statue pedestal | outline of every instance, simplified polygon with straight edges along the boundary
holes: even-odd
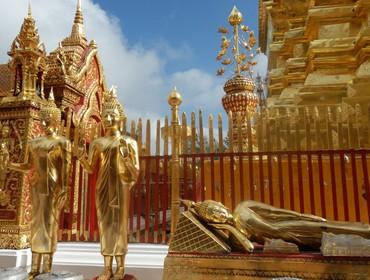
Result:
[[[13,250],[11,249],[0,249],[0,268],[2,268],[9,267],[7,268],[16,267],[26,267],[31,264],[31,253],[30,249]],[[1,236],[0,239],[1,241]]]
[[[336,235],[329,233],[323,233],[321,251],[324,256],[353,256],[370,257],[370,239],[366,239],[362,237],[355,235],[348,235],[342,234]]]
[[[45,274],[41,274],[35,277],[35,280],[84,280],[84,278],[82,274],[75,273],[71,272],[64,271],[60,271],[58,272],[54,272]]]
[[[219,280],[226,279],[230,280],[255,279],[283,279],[287,277],[292,278],[317,280],[342,279],[370,279],[370,258],[366,257],[325,257],[318,253],[284,254],[270,254],[264,253],[242,254],[231,253],[229,254],[182,253],[172,252],[167,255],[164,266],[164,275],[163,280],[179,280],[183,279],[202,280]]]
[[[26,268],[20,267],[16,267],[12,268],[6,268],[4,269],[0,268],[0,279],[3,280],[27,280],[28,276],[28,274],[26,270]]]

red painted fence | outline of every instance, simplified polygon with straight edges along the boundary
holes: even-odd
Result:
[[[180,177],[181,197],[185,199],[197,200],[212,199],[222,202],[232,210],[240,201],[250,199],[293,210],[322,216],[332,220],[370,222],[370,187],[369,182],[370,150],[362,150],[339,150],[276,152],[188,154],[180,155],[181,163]],[[140,178],[131,193],[130,216],[129,220],[130,242],[163,243],[168,242],[171,216],[170,209],[170,181],[170,156],[142,156],[140,160],[141,168]],[[60,239],[66,241],[98,241],[98,234],[95,207],[94,184],[88,185],[84,182],[95,182],[94,177],[87,180],[82,177],[86,176],[82,170],[79,175],[79,184],[71,190],[70,202],[62,215],[60,229]]]

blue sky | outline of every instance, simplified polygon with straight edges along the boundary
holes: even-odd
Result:
[[[234,5],[243,13],[244,19],[244,23],[253,29],[258,35],[258,0],[240,0],[236,1],[224,0],[168,0],[114,1],[98,0],[97,3],[110,14],[116,16],[129,44],[142,44],[148,47],[155,47],[159,44],[165,42],[175,48],[180,48],[186,50],[185,55],[182,59],[173,61],[167,65],[166,71],[172,72],[192,67],[196,67],[211,73],[215,72],[218,67],[215,58],[219,49],[220,36],[217,32],[218,26],[229,26],[227,19],[231,10]]]
[[[250,26],[258,36],[258,0],[239,0],[235,1],[223,0],[148,0],[134,1],[82,0],[82,5],[87,39],[96,41],[108,86],[117,85],[120,100],[123,104],[130,119],[144,118],[163,119],[164,115],[169,113],[169,107],[167,103],[167,95],[175,84],[184,98],[180,110],[189,113],[203,108],[204,114],[224,112],[221,103],[223,93],[223,85],[230,76],[216,77],[215,73],[220,66],[215,60],[220,44],[220,35],[216,30],[221,26],[228,26],[228,16],[234,5],[244,14],[244,24]],[[77,0],[32,0],[32,14],[36,22],[41,40],[45,43],[47,52],[53,51],[63,39],[70,34],[75,13]],[[10,59],[7,55],[12,41],[18,33],[24,18],[27,13],[28,0],[0,0],[0,63],[5,63]],[[261,57],[264,62],[260,68],[264,71],[267,59]],[[3,7],[13,7],[8,9]]]

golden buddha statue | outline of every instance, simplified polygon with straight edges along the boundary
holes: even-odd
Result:
[[[21,163],[9,163],[8,167],[13,170],[23,172],[27,172],[32,169],[35,170],[31,179],[31,203],[32,207],[31,238],[32,264],[31,266],[30,279],[41,273],[41,261],[43,264],[42,274],[51,272],[53,255],[56,250],[59,221],[61,209],[63,208],[67,195],[71,162],[71,144],[68,139],[58,134],[61,120],[61,113],[54,103],[54,98],[52,90],[46,104],[40,111],[40,116],[43,128],[46,135],[32,139],[27,144],[26,151],[25,162]]]
[[[87,171],[91,173],[99,162],[99,167],[96,186],[96,203],[98,224],[100,236],[101,252],[104,258],[104,270],[98,278],[99,280],[114,279],[123,279],[124,275],[124,261],[128,245],[128,221],[130,190],[135,183],[139,174],[139,167],[138,150],[136,141],[130,137],[123,135],[120,129],[122,122],[125,117],[122,106],[118,103],[114,89],[104,95],[103,108],[102,114],[104,123],[105,136],[95,139],[90,145],[88,159],[84,154],[84,149],[80,148],[79,154],[80,162]],[[117,269],[113,275],[112,268],[113,257],[115,257],[117,265]]]
[[[252,252],[254,248],[253,242],[264,244],[267,239],[281,239],[287,242],[293,243],[302,248],[320,249],[323,232],[337,234],[352,234],[361,236],[370,240],[370,225],[358,223],[328,221],[318,216],[303,214],[289,210],[278,208],[262,203],[254,201],[244,201],[238,204],[232,215],[222,203],[210,200],[200,202],[184,201],[184,202],[188,206],[190,211],[198,217],[202,221],[206,223],[224,238],[230,240],[231,244],[238,248],[242,248],[248,252]]]

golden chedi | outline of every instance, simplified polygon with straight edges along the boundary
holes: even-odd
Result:
[[[104,270],[98,278],[99,280],[118,279],[123,279],[124,275],[124,261],[127,250],[128,242],[127,238],[128,234],[128,222],[130,190],[135,183],[139,173],[139,165],[137,144],[135,140],[123,134],[120,128],[122,121],[126,118],[122,109],[117,100],[114,89],[104,95],[103,110],[102,114],[104,123],[105,135],[94,140],[90,145],[88,158],[83,154],[84,149],[80,149],[80,161],[84,168],[90,173],[94,172],[95,168],[99,163],[96,186],[96,205],[101,248],[101,252],[104,258]],[[113,275],[112,266],[114,256],[117,263],[117,269]]]
[[[268,104],[270,108],[303,107],[318,106],[320,110],[325,107],[319,105],[340,105],[344,103],[354,107],[358,103],[363,112],[367,112],[370,101],[370,95],[368,90],[370,83],[369,69],[370,61],[367,51],[368,44],[370,6],[368,1],[359,0],[347,1],[330,1],[320,0],[316,1],[302,0],[297,1],[285,0],[278,1],[260,0],[259,19],[259,40],[263,51],[269,54],[269,93]],[[363,118],[367,118],[367,113],[363,113]]]
[[[221,49],[216,57],[224,66],[217,70],[217,75],[223,75],[225,72],[225,66],[234,64],[233,77],[225,83],[224,88],[225,94],[222,99],[222,103],[225,110],[232,119],[232,137],[231,141],[238,144],[238,127],[241,127],[242,149],[244,151],[248,150],[248,145],[247,141],[248,137],[247,126],[248,121],[253,115],[256,110],[258,103],[258,98],[255,92],[255,85],[252,79],[252,72],[251,68],[256,65],[256,61],[254,61],[255,53],[259,53],[259,49],[254,50],[256,39],[253,32],[246,26],[241,24],[243,20],[242,15],[235,6],[229,16],[229,22],[232,27],[233,38],[227,39],[228,29],[224,27],[219,28],[219,32],[222,34],[221,43]],[[248,35],[248,40],[243,39],[246,34]],[[247,53],[240,51],[241,46]],[[228,57],[229,48],[231,51],[230,57]]]
[[[30,275],[30,279],[41,273],[47,273],[51,272],[53,256],[56,250],[58,229],[60,214],[66,200],[69,183],[69,178],[71,162],[71,144],[69,140],[64,137],[59,135],[59,131],[61,120],[61,111],[55,106],[53,91],[51,90],[49,97],[40,112],[40,116],[45,135],[31,140],[27,143],[25,162],[21,163],[10,163],[9,168],[16,171],[27,172],[32,169],[34,172],[31,182],[31,200],[32,210],[31,233],[31,240],[32,262]],[[43,263],[43,267],[41,271],[41,263]]]

